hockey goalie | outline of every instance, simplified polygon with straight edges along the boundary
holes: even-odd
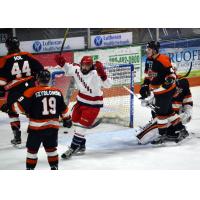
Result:
[[[178,78],[176,82],[176,92],[174,96],[173,97],[173,102],[172,106],[174,111],[180,116],[181,120],[184,125],[188,123],[189,123],[192,118],[192,110],[193,106],[192,95],[190,89],[188,80],[185,78]],[[150,107],[152,111],[152,120],[144,126],[136,129],[136,138],[138,139],[138,143],[140,144],[144,144],[151,143],[155,138],[159,137],[158,131],[157,118],[154,112],[154,108],[155,100],[152,94],[150,96],[146,98],[141,100],[141,105],[143,106]],[[164,142],[167,141],[174,141],[174,139],[169,137],[174,135],[173,134],[174,130],[173,127],[169,122],[168,127],[168,136]]]

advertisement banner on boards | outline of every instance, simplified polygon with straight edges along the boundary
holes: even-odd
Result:
[[[122,46],[131,45],[133,40],[132,36],[132,32],[127,32],[123,33],[110,34],[102,35],[95,35],[91,36],[91,47],[94,48],[109,47],[118,46]]]
[[[177,73],[182,75],[186,74],[189,69],[189,68],[192,61],[192,70],[190,73],[190,77],[199,76],[200,76],[200,47],[192,47],[190,48],[168,48],[160,49],[160,53],[168,55],[170,57],[173,67],[174,65],[177,69]],[[144,77],[144,73],[146,57],[145,53],[143,51],[142,58],[142,77]]]
[[[24,51],[32,53],[36,53],[55,52],[59,52],[61,48],[63,40],[63,38],[58,38],[60,39],[39,40],[31,41],[26,41],[20,42],[20,47],[21,51]],[[85,42],[84,37],[75,37],[71,38],[67,38],[63,49],[64,51],[69,50],[75,50],[84,49],[85,47]],[[1,44],[0,45],[0,56],[6,55],[7,54],[7,50],[4,43],[3,43]]]
[[[86,55],[88,55],[92,56],[94,61],[98,60],[101,62],[108,68],[114,65],[125,64],[133,64],[134,66],[134,82],[140,82],[141,76],[141,47],[139,46],[137,47],[128,47],[118,48],[102,49],[87,51],[75,52],[74,55],[74,62],[79,63],[80,63],[82,57]]]

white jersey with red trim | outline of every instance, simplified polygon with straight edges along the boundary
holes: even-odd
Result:
[[[63,68],[66,74],[66,75],[70,75],[74,77],[77,87],[77,88],[79,91],[78,95],[77,96],[77,100],[79,103],[95,107],[102,107],[103,105],[103,92],[101,88],[103,87],[106,88],[110,88],[112,85],[112,80],[109,78],[108,78],[104,81],[101,79],[96,70],[92,70],[87,74],[86,75],[82,73],[79,65],[72,64],[66,63]]]

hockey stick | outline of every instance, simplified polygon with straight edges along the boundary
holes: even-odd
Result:
[[[69,30],[69,28],[67,28],[64,34],[64,38],[62,44],[60,52],[60,56],[62,54],[65,42],[66,42],[66,40]]]
[[[192,69],[192,61],[190,64],[190,67],[187,73],[179,78],[177,79],[182,79],[189,76],[190,73]]]
[[[137,97],[138,100],[141,100],[136,94],[127,87],[125,86],[122,87],[130,93]],[[152,104],[148,104],[148,106],[147,107],[151,108],[154,112],[156,108],[160,108]]]

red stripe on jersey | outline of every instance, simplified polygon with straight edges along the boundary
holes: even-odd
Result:
[[[22,113],[25,113],[25,111],[21,105],[17,102],[17,105]]]
[[[160,91],[156,92],[155,90],[155,92],[153,91],[155,96],[156,95],[157,95],[166,93],[172,90],[176,87],[176,84],[173,84],[171,87],[165,90]]]
[[[173,108],[175,107],[171,108],[175,111],[179,111],[181,109],[179,108]]]
[[[32,130],[43,130],[51,128],[58,129],[59,129],[59,126],[55,125],[48,125],[39,127],[31,126],[29,124],[28,128]]]
[[[190,93],[190,95],[186,95],[184,98],[184,99],[193,97],[191,95]]]
[[[24,78],[16,79],[10,82],[5,86],[5,90],[8,90],[14,87],[15,87],[20,84],[29,80],[33,78],[33,76],[31,76]]]
[[[182,102],[177,101],[173,101],[173,104],[180,104],[181,106]]]
[[[0,77],[0,80],[7,82],[7,79],[2,77]]]
[[[58,118],[46,119],[34,119],[30,118],[30,122],[39,122],[40,123],[45,122],[54,121],[58,122],[60,120]]]
[[[90,101],[94,101],[103,100],[103,96],[94,96],[96,97],[89,96],[79,92],[78,95],[78,96],[82,98]]]

